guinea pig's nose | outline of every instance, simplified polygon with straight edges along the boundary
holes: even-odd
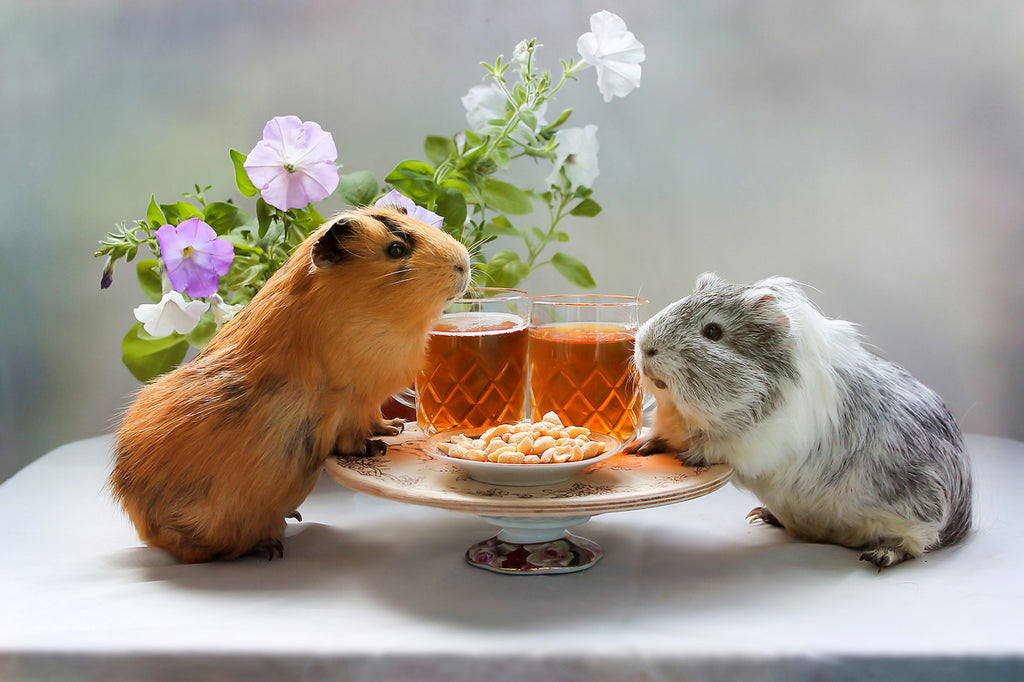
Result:
[[[645,345],[641,345],[641,350],[642,354],[647,357],[652,357],[656,356],[658,352],[657,348]]]

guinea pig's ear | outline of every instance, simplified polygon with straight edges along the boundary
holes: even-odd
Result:
[[[697,292],[705,290],[725,282],[713,272],[705,272],[697,278],[694,291]]]
[[[352,255],[346,247],[346,243],[354,234],[354,222],[348,216],[340,216],[320,237],[313,245],[311,255],[312,262],[318,269],[328,269],[341,263]]]
[[[790,319],[781,302],[777,292],[765,287],[756,286],[745,291],[742,297],[744,305],[759,319],[764,321],[781,331],[788,331],[790,327]]]

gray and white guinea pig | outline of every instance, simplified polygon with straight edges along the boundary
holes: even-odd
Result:
[[[312,489],[328,457],[335,453],[373,455],[386,446],[372,437],[400,433],[402,420],[383,420],[380,406],[388,396],[409,385],[424,358],[429,330],[448,302],[462,294],[470,281],[470,259],[466,248],[444,232],[408,216],[403,209],[368,207],[339,214],[312,233],[236,317],[226,324],[196,358],[143,387],[121,421],[116,438],[110,488],[147,544],[168,550],[184,562],[201,562],[255,553],[282,555],[285,523]]]
[[[862,549],[861,558],[883,568],[960,541],[971,529],[972,479],[960,429],[940,397],[898,366],[866,350],[853,324],[824,317],[794,281],[776,276],[751,285],[735,285],[708,273],[698,277],[694,293],[666,307],[643,325],[636,335],[635,360],[643,385],[656,396],[657,406],[650,435],[630,448],[641,454],[676,450],[687,464],[725,463],[734,469],[734,482],[752,491],[764,505],[751,511],[750,517],[783,527],[793,537]]]

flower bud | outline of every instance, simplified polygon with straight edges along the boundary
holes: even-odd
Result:
[[[113,281],[114,260],[112,256],[109,256],[102,272],[100,286],[101,290],[109,288]]]

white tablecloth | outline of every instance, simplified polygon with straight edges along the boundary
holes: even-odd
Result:
[[[375,498],[342,488],[325,476],[300,509],[305,521],[289,524],[283,560],[247,559],[201,565],[181,565],[164,552],[144,547],[103,488],[110,464],[109,437],[71,443],[41,458],[0,487],[0,679],[149,680],[189,679],[276,680],[565,680],[1024,679],[1024,522],[1019,498],[1024,477],[1024,444],[988,437],[970,436],[977,481],[977,530],[967,543],[878,573],[851,549],[792,541],[776,528],[750,525],[743,518],[756,500],[731,485],[706,497],[670,506],[597,516],[574,531],[603,545],[606,557],[587,572],[555,576],[505,576],[470,567],[461,556],[469,545],[494,533],[494,527],[472,516]]]

